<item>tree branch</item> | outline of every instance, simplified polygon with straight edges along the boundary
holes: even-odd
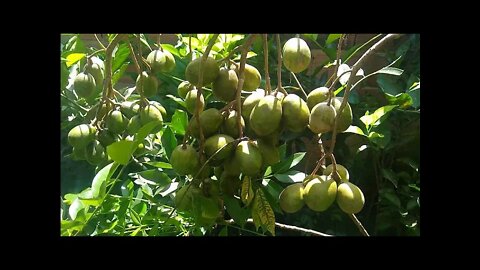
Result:
[[[281,74],[282,64],[281,45],[280,38],[280,34],[276,34],[277,48],[277,86],[275,96],[280,90],[286,97],[288,94],[284,88],[282,87]]]
[[[296,231],[298,232],[302,232],[310,234],[317,236],[330,237],[334,235],[331,235],[313,230],[295,226],[291,225],[288,225],[277,222],[275,222],[275,225],[279,228],[283,229]],[[233,224],[236,222],[232,219],[228,220],[225,220],[225,223],[228,224]],[[247,219],[247,221],[245,222],[254,223],[253,220],[253,219]]]
[[[299,87],[305,96],[306,99],[308,96],[304,90],[301,84],[295,74],[296,73],[290,72],[293,76]]]
[[[97,35],[98,34],[94,34],[95,37],[97,41],[100,45],[102,49],[106,50],[106,47],[104,45],[99,39]]]
[[[327,104],[329,106],[333,97],[334,93],[333,92],[333,87],[335,83],[340,76],[337,76],[338,68],[340,64],[341,48],[346,34],[342,34],[339,39],[337,49],[336,62],[334,74],[331,76],[333,77],[337,78],[336,79],[330,86],[328,90],[329,94],[329,96]]]
[[[366,236],[370,236],[368,232],[366,230],[362,224],[357,218],[354,214],[348,214],[349,218],[350,217],[357,227],[362,234],[362,235]]]
[[[263,34],[264,50],[264,65],[265,75],[266,85],[266,89],[265,89],[267,94],[270,94],[271,90],[270,77],[269,78],[268,61],[268,45],[267,34]]]

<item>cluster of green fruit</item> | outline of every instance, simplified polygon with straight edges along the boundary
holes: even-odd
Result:
[[[354,214],[360,212],[364,206],[365,200],[363,193],[359,187],[349,181],[349,171],[343,166],[337,163],[336,169],[340,179],[338,187],[332,173],[333,169],[333,165],[331,164],[324,170],[323,175],[315,175],[308,177],[301,183],[296,183],[287,187],[280,193],[279,200],[281,209],[288,213],[294,213],[300,210],[306,204],[312,211],[322,212],[328,209],[335,200],[342,211],[349,214]]]

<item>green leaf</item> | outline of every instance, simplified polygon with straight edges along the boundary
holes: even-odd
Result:
[[[242,183],[241,192],[241,199],[243,203],[247,206],[251,203],[254,197],[254,193],[252,187],[251,181],[249,176],[245,176],[243,179]]]
[[[408,186],[413,189],[419,192],[420,192],[420,187],[416,186],[418,185],[413,184],[409,184]]]
[[[248,59],[249,58],[253,57],[257,55],[255,52],[249,51],[247,54],[246,58]],[[240,54],[234,58],[232,59],[235,60],[240,60],[241,56]]]
[[[118,81],[124,74],[130,63],[128,60],[127,62],[123,63],[120,68],[116,71],[114,73],[112,77],[112,85],[115,86]]]
[[[293,170],[291,171],[289,171],[284,174],[274,174],[273,176],[283,183],[295,183],[302,182],[305,178],[306,177],[305,173]]]
[[[286,159],[272,166],[272,171],[275,173],[281,173],[285,172],[299,163],[304,157],[306,153],[307,152],[298,152]]]
[[[71,67],[71,66],[85,57],[87,55],[84,53],[71,53],[66,58],[67,60],[66,64],[67,68]]]
[[[164,131],[161,139],[162,145],[168,158],[170,158],[172,153],[174,149],[177,145],[177,140],[172,130],[168,127],[166,127]]]
[[[172,181],[168,175],[158,169],[151,169],[153,170],[148,170],[140,172],[134,177],[138,178],[134,182],[141,185],[146,184],[164,186],[172,182]]]
[[[326,40],[325,45],[329,44],[340,38],[342,34],[329,34]]]
[[[235,223],[239,224],[242,228],[244,226],[247,219],[249,215],[249,210],[246,208],[242,208],[238,199],[228,196],[224,196],[224,201],[226,209],[226,210],[230,216],[234,219]]]
[[[344,90],[345,86],[346,85],[343,85],[341,86],[337,89],[334,91],[335,96],[339,94],[340,92]]]
[[[385,75],[386,74],[379,74],[376,79],[377,83],[382,91],[389,94],[394,95],[404,92],[402,88],[397,82],[397,78]]]
[[[383,130],[383,133],[374,132],[370,132],[368,137],[370,140],[381,148],[384,149],[390,141],[391,139],[391,132],[388,130]]]
[[[407,92],[407,93],[412,99],[412,106],[416,109],[418,109],[420,106],[420,87],[415,87],[415,88]]]
[[[376,73],[380,73],[392,75],[399,76],[403,73],[403,70],[398,68],[393,67],[389,67],[387,66],[377,71]]]
[[[382,194],[382,197],[386,199],[388,201],[394,205],[399,208],[401,208],[401,204],[400,200],[397,195],[393,192],[386,192]]]
[[[123,197],[127,197],[127,198],[133,193],[133,189],[134,185],[132,181],[130,180],[125,181],[127,182],[122,183],[121,188],[121,192]]]
[[[225,225],[219,233],[218,236],[228,236],[228,227],[226,226]]]
[[[121,141],[115,142],[107,147],[107,153],[109,157],[113,160],[123,165],[127,165],[135,149],[134,148],[135,142],[132,141],[122,140]]]
[[[198,48],[200,44],[200,42],[197,38],[192,36],[191,39],[191,44],[192,50],[194,50]],[[189,47],[189,41],[190,37],[182,37],[182,41],[186,44],[187,48]]]
[[[395,187],[396,189],[398,186],[398,179],[394,171],[390,169],[388,169],[382,168],[381,170],[382,176],[390,181]]]
[[[316,41],[318,36],[318,34],[303,34],[301,35],[313,41]]]
[[[68,205],[71,205],[73,202],[78,196],[78,194],[74,194],[70,193],[69,194],[65,194],[64,197],[65,201],[63,202]]]
[[[366,136],[362,130],[362,129],[356,126],[351,125],[346,131],[343,132],[346,133],[354,133],[359,135]]]
[[[78,197],[73,202],[69,208],[69,214],[72,220],[75,220],[77,217],[78,212],[85,208],[85,206]]]
[[[152,121],[141,127],[135,136],[135,148],[133,151],[137,150],[136,149],[136,146],[144,141],[145,138],[150,134],[153,129],[160,125],[160,122],[156,121]]]
[[[160,168],[168,169],[172,169],[172,165],[168,163],[164,162],[145,162],[148,164],[155,167]]]
[[[390,111],[396,107],[398,106],[396,105],[386,105],[388,106],[384,106],[377,109],[373,114],[367,115],[362,116],[360,119],[367,127],[367,128],[372,125],[376,124],[378,120],[382,117],[387,115]]]
[[[176,109],[174,114],[173,114],[170,126],[175,134],[184,135],[186,131],[188,122],[188,116],[186,112],[185,111]]]
[[[145,45],[151,52],[152,50],[152,49],[147,40],[146,36],[144,34],[140,34],[140,39],[141,43]]]
[[[261,224],[262,228],[266,228],[274,237],[275,235],[275,216],[273,210],[267,200],[262,190],[258,188],[255,195],[254,201],[252,207],[252,215],[255,224]]]
[[[113,56],[112,65],[112,72],[114,72],[118,70],[124,63],[129,56],[130,55],[130,51],[129,46],[125,43],[123,43],[119,45]]]
[[[283,187],[274,181],[270,178],[271,179],[264,178],[266,179],[263,179],[261,184],[265,187],[265,190],[274,198],[279,198],[279,195],[283,189]]]
[[[178,97],[174,96],[170,94],[169,94],[165,96],[173,100],[183,107],[186,108],[186,105],[184,100]]]
[[[103,198],[105,194],[106,184],[107,184],[107,180],[110,179],[113,174],[117,168],[118,168],[119,164],[115,162],[110,163],[112,164],[107,165],[98,172],[95,176],[93,180],[91,185],[92,197],[95,198]]]
[[[393,105],[397,105],[401,108],[405,108],[404,109],[409,107],[412,106],[413,102],[413,100],[411,96],[407,93],[401,93],[395,96],[385,93],[385,96],[388,102]]]
[[[178,48],[175,48],[172,44],[168,44],[162,43],[161,45],[163,49],[170,52],[171,54],[176,56],[180,58],[182,57],[177,49]]]

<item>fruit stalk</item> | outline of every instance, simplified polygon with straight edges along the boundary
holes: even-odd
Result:
[[[157,42],[158,48],[162,53],[163,51],[163,47],[160,45],[161,41],[161,34],[162,36],[161,32],[159,35],[158,33]]]
[[[328,90],[329,94],[327,105],[329,105],[331,104],[331,100],[334,94],[333,91],[333,87],[340,76],[336,76],[338,71],[338,66],[339,68],[340,62],[341,50],[343,42],[346,36],[346,34],[341,34],[340,38],[339,39],[337,49],[336,62],[334,74],[331,76],[336,78],[332,83],[329,88]]]
[[[294,78],[298,85],[305,97],[306,99],[308,96],[302,86],[300,82],[296,76],[294,72],[290,72]]]
[[[94,34],[95,37],[97,41],[101,47],[102,49],[106,50],[106,48],[102,42],[100,40],[97,35],[98,34]]]
[[[145,104],[149,103],[148,102],[145,97],[143,93],[143,80],[142,71],[140,67],[139,62],[135,53],[133,47],[129,41],[128,43],[131,55],[133,56],[134,64],[135,67],[139,76],[140,76],[140,80],[138,89],[136,89],[139,94],[140,94],[142,102]]]
[[[356,214],[348,214],[349,218],[350,217],[357,227],[362,234],[362,235],[366,236],[370,236],[369,234],[366,230],[362,224],[357,218],[355,215]]]
[[[310,234],[317,236],[330,237],[334,235],[331,235],[313,230],[295,226],[291,225],[284,224],[277,222],[275,222],[275,226],[280,228],[283,229],[290,230],[307,233]],[[236,222],[232,219],[230,220],[225,220],[224,222],[227,224],[233,224]],[[249,218],[251,219],[247,219],[246,222],[253,223],[253,219]]]
[[[266,90],[267,95],[270,94],[271,90],[270,77],[269,78],[268,61],[268,47],[267,34],[263,34],[263,38],[264,56],[264,66],[265,70]]]

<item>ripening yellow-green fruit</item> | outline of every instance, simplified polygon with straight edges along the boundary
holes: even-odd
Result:
[[[165,107],[158,102],[156,101],[152,101],[148,102],[152,105],[153,105],[161,112],[162,116],[162,118],[166,118],[167,117],[167,113]]]
[[[261,169],[263,160],[261,152],[258,148],[253,142],[249,141],[241,141],[237,146],[235,150],[235,159],[238,163],[240,170],[244,175],[253,176],[257,175]]]
[[[166,57],[164,53],[160,50],[152,50],[147,57],[147,62],[150,66],[152,70],[152,72],[159,72],[166,64]]]
[[[341,181],[346,182],[350,181],[349,180],[349,173],[347,169],[342,165],[338,164],[336,164],[336,169],[338,174],[339,174]],[[325,175],[331,175],[333,170],[333,164],[331,164],[327,166],[323,173]]]
[[[236,96],[236,92],[238,84],[238,79],[237,75],[234,70],[232,70],[222,67],[219,72],[218,76],[212,85],[212,89],[214,96],[223,101],[228,102],[234,100]]]
[[[165,50],[163,52],[165,56],[165,63],[160,69],[161,72],[170,72],[174,70],[176,65],[175,59],[174,57],[169,51]]]
[[[96,87],[95,79],[92,74],[81,72],[75,77],[73,86],[76,93],[79,97],[87,98],[91,96],[93,94]]]
[[[86,148],[86,161],[92,165],[97,165],[101,163],[102,161],[106,160],[105,150],[103,146],[101,145],[99,141],[95,140],[94,141],[88,144]]]
[[[130,118],[138,114],[139,108],[140,108],[139,104],[135,103],[131,101],[125,101],[121,103],[121,106],[120,110],[126,117]]]
[[[343,102],[343,97],[334,97],[331,102],[335,109],[337,115],[339,115],[337,121],[337,132],[343,132],[348,129],[352,122],[353,118],[352,111],[351,107],[347,101],[346,105],[339,116],[340,107],[342,102]]]
[[[337,203],[341,210],[349,214],[356,214],[362,210],[365,202],[365,199],[362,191],[357,186],[352,183],[348,182],[344,182],[338,186],[337,195]]]
[[[253,109],[250,115],[249,123],[254,132],[259,136],[265,136],[270,134],[277,130],[280,124],[281,119],[282,115],[282,106],[280,100],[273,96],[269,95],[262,98],[258,103]]]
[[[245,64],[245,68],[244,73],[245,78],[243,88],[244,91],[253,91],[257,89],[260,85],[261,81],[261,75],[257,68],[248,64]]]
[[[86,71],[92,75],[94,77],[96,86],[95,90],[97,90],[94,92],[101,92],[103,89],[104,71],[101,66],[97,63],[93,63],[93,64],[89,66],[88,64],[86,67]]]
[[[216,79],[220,71],[219,66],[214,58],[208,56],[202,66],[203,74],[203,81],[202,86],[204,86],[214,82]],[[199,81],[200,62],[202,57],[199,58],[197,58],[188,64],[185,71],[185,78],[192,84],[200,88]]]
[[[322,175],[308,182],[305,187],[304,192],[304,200],[306,205],[311,209],[315,211],[320,212],[327,210],[335,200],[337,193],[337,184],[333,178]]]
[[[177,190],[174,202],[175,202],[175,205],[179,211],[191,211],[193,208],[193,203],[194,197],[201,195],[201,190],[197,187],[192,184],[189,185],[187,184]]]
[[[307,99],[307,104],[309,109],[312,110],[312,108],[316,105],[320,103],[328,100],[328,94],[329,92],[327,87],[320,87],[313,90],[308,94]]]
[[[290,38],[284,45],[282,53],[283,58],[283,62],[285,66],[288,70],[292,72],[297,73],[301,72],[308,68],[311,61],[311,52],[307,44],[303,39],[297,38]]]
[[[303,183],[296,183],[287,187],[280,193],[279,198],[279,203],[282,210],[287,213],[294,213],[298,211],[305,205],[303,197],[304,190]]]
[[[118,110],[114,110],[109,113],[106,118],[106,126],[108,130],[114,133],[119,134],[123,132],[126,128],[128,124],[128,119],[124,117],[122,113]]]
[[[245,121],[249,121],[250,117],[250,115],[253,109],[265,95],[265,92],[261,89],[257,89],[257,90],[251,94],[243,101],[241,114]],[[258,90],[262,90],[260,91],[258,91]]]
[[[95,139],[96,129],[94,126],[87,124],[80,124],[71,129],[68,134],[68,142],[75,148],[83,148],[85,147],[91,142]]]
[[[140,117],[139,115],[136,115],[131,118],[130,119],[127,126],[127,132],[129,135],[133,135],[137,133],[138,131],[142,126],[141,122]]]
[[[198,90],[195,89],[188,92],[185,98],[185,102],[187,110],[189,113],[193,114],[195,113],[197,96],[198,94]],[[202,112],[205,106],[205,101],[203,95],[203,93],[200,97],[200,104],[199,111]]]
[[[230,111],[228,115],[223,122],[223,127],[222,125],[223,131],[224,133],[234,138],[238,138],[240,131],[238,126],[237,117],[237,111],[233,110],[231,111]],[[246,128],[245,127],[245,122],[242,116],[240,116],[240,121],[242,129]]]
[[[208,137],[212,135],[218,131],[223,122],[223,117],[219,110],[215,108],[210,108],[200,113],[199,121],[201,126],[204,137]],[[189,122],[190,130],[191,134],[197,138],[199,138],[200,135],[196,117],[194,115]]]
[[[187,81],[184,81],[178,85],[177,90],[178,95],[182,98],[185,99],[187,94],[189,91],[194,89],[194,87],[191,83]]]
[[[144,96],[147,97],[151,97],[157,94],[158,85],[158,81],[156,77],[155,76],[144,71],[143,71],[141,75],[138,76],[136,82],[136,86],[137,92],[142,91]],[[142,82],[140,83],[141,78]]]
[[[262,155],[263,163],[264,166],[269,166],[278,163],[280,160],[280,154],[278,148],[276,147],[268,141],[260,137],[257,141],[257,145]]]
[[[293,94],[289,94],[283,99],[282,106],[282,116],[284,127],[288,130],[295,132],[302,132],[307,126],[309,122],[310,112],[306,102],[301,98],[297,95]]]
[[[162,127],[163,122],[163,118],[161,113],[154,105],[150,104],[149,104],[144,107],[144,108],[140,110],[139,114],[142,125],[142,126],[147,124],[151,122],[157,122],[159,125],[151,131],[152,134],[160,131]]]
[[[173,150],[170,159],[170,163],[174,171],[181,175],[194,174],[199,168],[199,159],[197,151],[193,147],[189,145],[185,145],[185,148],[182,143]]]
[[[204,149],[208,158],[212,157],[212,161],[218,161],[223,160],[230,156],[234,149],[232,142],[235,140],[233,138],[227,135],[223,134],[217,134],[210,137],[205,140]],[[212,155],[216,155],[213,158]]]
[[[314,106],[310,114],[309,123],[309,127],[313,133],[324,133],[332,131],[333,126],[336,115],[335,108],[331,105],[327,105],[327,102],[323,102]]]

